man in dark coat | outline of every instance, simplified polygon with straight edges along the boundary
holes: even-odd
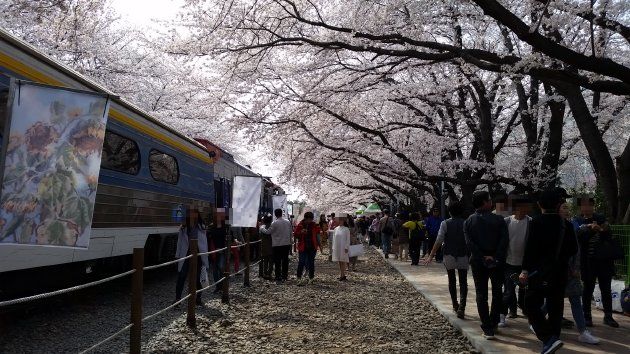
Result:
[[[478,191],[473,194],[472,204],[476,211],[464,222],[464,233],[468,247],[471,252],[470,263],[476,290],[476,299],[478,311],[482,324],[483,336],[487,339],[494,339],[494,331],[499,321],[502,310],[502,286],[504,278],[503,274],[509,240],[507,227],[503,217],[492,213],[492,201],[488,192],[484,191]],[[488,306],[488,283],[489,279],[492,285],[492,302],[490,312]]]
[[[534,217],[530,223],[529,234],[526,242],[522,265],[523,269],[519,277],[522,284],[527,284],[527,289],[525,295],[525,308],[528,319],[536,335],[543,345],[543,354],[555,353],[564,343],[558,339],[561,331],[565,289],[568,279],[568,268],[569,258],[576,254],[578,249],[577,242],[573,228],[570,222],[562,218],[558,213],[559,208],[567,196],[563,189],[549,189],[540,193],[538,204],[543,214]],[[546,318],[541,306],[546,303],[547,316]]]

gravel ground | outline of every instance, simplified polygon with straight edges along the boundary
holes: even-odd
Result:
[[[222,304],[218,295],[204,294],[205,307],[198,310],[196,331],[185,326],[185,310],[168,312],[143,326],[143,351],[165,353],[204,352],[352,352],[467,353],[475,351],[468,341],[446,321],[444,317],[375,252],[371,250],[357,266],[357,272],[350,273],[347,282],[338,282],[338,268],[319,254],[316,263],[316,281],[300,287],[294,279],[280,285],[253,277],[251,288],[242,287],[240,278],[236,278],[231,289],[230,305]],[[121,281],[106,288],[94,289],[90,292],[54,300],[43,310],[35,310],[0,328],[0,352],[13,353],[60,353],[81,351],[126,325],[129,317],[129,281]],[[174,289],[174,271],[159,274],[154,273],[145,275],[145,316],[167,306],[172,301]],[[101,352],[128,352],[128,334],[124,334],[106,346]],[[295,273],[296,262],[290,262],[290,279]]]

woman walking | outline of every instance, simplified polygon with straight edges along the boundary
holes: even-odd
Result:
[[[297,269],[297,277],[298,281],[301,281],[303,272],[305,268],[308,270],[309,281],[312,282],[315,270],[315,258],[318,246],[321,250],[321,245],[319,240],[320,230],[318,224],[314,222],[314,216],[312,212],[306,212],[302,221],[295,227],[294,237],[298,240],[297,247],[299,254],[299,261]]]
[[[196,239],[198,246],[198,252],[203,253],[208,252],[208,242],[205,229],[200,212],[196,209],[188,209],[186,212],[186,218],[184,223],[180,228],[177,243],[175,258],[181,258],[191,254],[190,244],[190,240]],[[178,273],[176,285],[176,296],[175,301],[180,301],[183,290],[184,284],[188,275],[188,271],[190,262],[190,258],[178,262]],[[205,270],[209,269],[208,256],[204,255],[197,262],[197,289],[201,289],[201,279],[202,265]],[[201,297],[201,293],[197,293],[196,305],[202,305]]]
[[[354,220],[349,214],[346,220],[350,234],[350,245],[356,245],[362,243],[359,241],[358,230],[356,224]],[[356,271],[356,264],[358,257],[356,256],[354,257],[349,257],[349,261],[347,270]]]
[[[347,281],[346,274],[347,264],[349,260],[350,232],[345,215],[339,215],[339,226],[335,227],[332,248],[332,262],[338,262],[340,270],[340,274],[339,281]]]
[[[266,280],[272,280],[273,269],[274,265],[272,251],[272,242],[271,235],[263,232],[259,230],[259,234],[261,239],[261,252],[262,262],[261,260],[262,268],[262,278]],[[273,218],[271,215],[266,215],[263,219],[263,223],[260,227],[260,229],[268,229],[271,225]]]
[[[449,286],[449,290],[452,302],[453,311],[457,313],[457,317],[463,319],[465,316],[465,310],[467,294],[467,275],[470,253],[467,246],[464,234],[463,206],[458,201],[450,204],[448,210],[451,218],[441,222],[435,243],[430,253],[422,263],[427,266],[441,247],[443,250],[443,263],[447,271]],[[460,286],[460,297],[459,302],[457,301],[456,270]]]

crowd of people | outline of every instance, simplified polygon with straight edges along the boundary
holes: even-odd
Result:
[[[600,342],[588,329],[594,326],[591,313],[591,302],[595,285],[599,284],[604,312],[604,324],[611,327],[619,327],[612,314],[611,280],[614,274],[614,263],[621,251],[611,247],[611,232],[604,217],[594,213],[594,198],[586,196],[576,197],[579,215],[571,217],[566,199],[570,197],[563,188],[539,192],[536,197],[512,192],[505,199],[506,205],[496,206],[488,192],[478,190],[472,197],[473,213],[466,217],[463,203],[453,202],[448,207],[449,218],[444,220],[436,207],[429,214],[411,213],[397,213],[393,215],[387,210],[375,215],[322,214],[316,222],[313,212],[306,212],[297,224],[285,217],[281,208],[263,217],[257,230],[246,230],[250,240],[261,240],[261,247],[252,247],[252,257],[261,259],[260,277],[280,284],[288,280],[289,254],[297,253],[298,263],[296,277],[298,284],[313,282],[316,270],[315,259],[318,249],[322,254],[327,248],[330,260],[339,264],[339,281],[347,281],[349,272],[356,270],[357,258],[364,242],[382,249],[385,258],[394,257],[415,266],[436,262],[443,263],[448,277],[448,286],[453,308],[459,318],[465,318],[468,289],[467,276],[470,268],[475,286],[477,306],[484,338],[494,339],[498,328],[509,326],[509,319],[518,317],[518,308],[529,321],[530,328],[541,342],[544,354],[553,353],[563,345],[560,336],[562,328],[575,325],[580,333],[578,341],[594,345]],[[216,214],[210,227],[205,226],[198,211],[189,210],[180,231],[177,247],[177,258],[190,254],[189,240],[197,237],[200,252],[243,243],[241,232],[232,232],[232,237],[226,239],[226,226],[221,214]],[[199,275],[213,267],[213,279],[218,283],[215,291],[219,291],[225,265],[224,252],[218,252],[197,262]],[[187,259],[179,263],[175,299],[180,299],[189,264]],[[563,318],[564,297],[569,300],[574,321]],[[233,255],[237,272],[239,253]],[[489,282],[493,300],[488,304]],[[196,301],[201,305],[201,292]]]
[[[592,326],[591,303],[595,283],[599,284],[604,312],[603,324],[615,328],[619,326],[612,316],[611,280],[614,274],[614,261],[622,252],[611,247],[611,233],[605,218],[594,213],[594,198],[586,196],[576,197],[579,215],[571,217],[567,201],[569,197],[563,188],[539,192],[535,197],[512,192],[506,199],[508,205],[496,208],[488,192],[474,192],[472,203],[475,210],[473,214],[465,218],[463,205],[457,201],[448,206],[449,219],[441,220],[437,208],[423,218],[412,212],[407,219],[400,215],[390,218],[388,213],[368,219],[370,238],[381,241],[380,247],[388,258],[392,242],[398,249],[395,253],[400,260],[407,261],[406,254],[408,250],[412,265],[418,265],[420,256],[425,266],[433,261],[443,263],[448,275],[448,286],[453,308],[459,318],[465,318],[466,300],[468,291],[467,276],[470,267],[475,285],[477,306],[484,338],[494,339],[498,328],[509,326],[509,319],[518,317],[518,309],[527,317],[531,329],[542,343],[543,353],[553,353],[564,344],[559,338],[563,327],[576,326],[579,333],[578,341],[594,345],[601,341],[588,330]],[[563,318],[565,296],[569,301],[574,321]],[[488,304],[489,282],[492,290],[492,302]],[[389,224],[397,238],[392,239]],[[377,241],[370,240],[371,244],[378,245]],[[459,278],[459,292],[456,286]]]

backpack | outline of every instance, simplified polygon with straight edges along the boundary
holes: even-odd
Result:
[[[409,239],[410,237],[410,242],[424,241],[425,239],[426,234],[423,226],[420,222],[416,222],[416,227],[412,230],[410,230]]]
[[[382,230],[381,229],[381,233],[388,235],[389,235],[393,234],[393,230],[394,231],[392,227],[388,216],[385,221],[385,223]]]

